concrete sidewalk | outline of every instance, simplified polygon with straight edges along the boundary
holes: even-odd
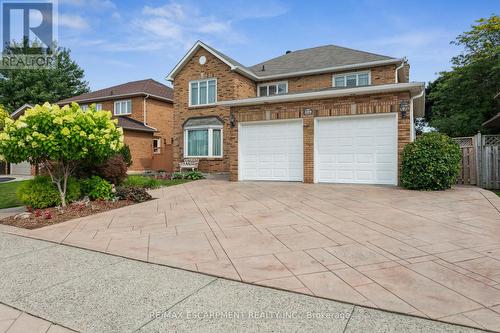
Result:
[[[0,232],[0,302],[48,321],[76,331],[89,332],[99,332],[218,331],[295,331],[340,332],[480,332],[475,329],[372,309],[334,301],[232,281],[201,274],[71,247],[7,234]]]

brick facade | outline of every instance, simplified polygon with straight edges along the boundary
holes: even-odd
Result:
[[[398,113],[398,169],[400,165],[401,154],[404,147],[410,140],[410,122],[409,115],[403,120],[399,111],[399,103],[411,99],[407,92],[396,94],[379,94],[362,96],[344,97],[293,102],[266,104],[248,106],[232,107],[231,110],[235,115],[237,122],[280,120],[287,119],[298,119],[303,118],[304,162],[304,182],[312,183],[314,179],[314,118],[384,113]],[[237,126],[234,126],[232,136],[230,180],[238,180]],[[302,111],[307,108],[313,110],[313,115],[305,116]]]
[[[102,110],[110,111],[114,115],[114,105],[115,101],[126,100],[131,100],[132,108],[132,113],[126,116],[158,130],[154,133],[129,130],[124,130],[124,142],[130,147],[133,163],[129,170],[136,171],[157,170],[162,169],[169,172],[173,171],[172,153],[173,133],[173,103],[149,97],[141,96],[113,98],[95,102],[82,102],[79,104],[87,104],[98,103],[102,104]],[[159,154],[153,154],[152,146],[154,137],[161,139],[161,146]],[[120,116],[112,116],[116,118]],[[146,115],[143,111],[146,110]]]
[[[133,162],[128,171],[137,171],[152,170],[152,158],[153,154],[152,149],[152,140],[153,136],[152,133],[146,132],[124,130],[124,143],[129,145]]]
[[[210,116],[216,116],[222,119],[224,123],[223,134],[223,148],[224,156],[221,158],[203,158],[200,160],[199,169],[204,172],[228,172],[230,167],[229,163],[231,135],[231,129],[229,124],[230,116],[230,108],[221,106],[193,107],[189,107],[189,82],[193,80],[198,80],[206,78],[217,78],[217,101],[223,101],[256,96],[256,86],[254,82],[230,70],[230,67],[206,50],[201,49],[196,52],[182,69],[176,76],[174,82],[174,134],[173,153],[174,169],[178,169],[179,164],[184,157],[183,149],[184,133],[182,125],[188,119],[193,117]],[[206,57],[207,61],[204,65],[200,65],[198,60],[201,55]]]
[[[395,80],[395,73],[396,65],[385,65],[363,70],[364,69],[343,71],[332,73],[327,73],[296,77],[280,80],[274,80],[263,82],[261,83],[263,84],[271,82],[275,82],[288,81],[288,92],[293,93],[324,89],[332,87],[333,76],[347,73],[362,72],[370,71],[372,85],[376,85],[396,83]]]
[[[191,117],[216,116],[224,121],[223,146],[224,154],[222,158],[201,159],[199,169],[203,172],[228,172],[232,181],[238,180],[238,123],[240,122],[303,118],[304,160],[304,182],[309,183],[314,182],[314,118],[324,117],[381,113],[398,113],[398,155],[400,155],[405,144],[410,141],[410,123],[409,116],[403,120],[399,112],[399,103],[410,99],[409,92],[333,98],[293,102],[273,103],[241,107],[232,107],[217,105],[198,107],[189,107],[189,81],[209,78],[217,78],[217,102],[255,97],[257,93],[256,88],[258,83],[232,71],[228,65],[203,48],[199,48],[176,74],[174,80],[174,135],[173,151],[174,169],[178,169],[178,165],[184,157],[184,136],[183,123]],[[273,80],[268,82],[288,81],[288,92],[293,93],[323,89],[332,87],[333,73],[295,77],[281,80]],[[397,64],[374,67],[370,69],[371,85],[396,84],[395,72]],[[405,65],[401,77],[408,82],[409,66]],[[313,109],[313,114],[305,117],[302,111],[306,108]],[[200,65],[198,59],[203,55],[207,60],[204,65]],[[231,114],[234,120],[234,126],[230,125]],[[335,74],[355,72],[356,69]]]

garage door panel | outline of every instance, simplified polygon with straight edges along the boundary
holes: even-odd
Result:
[[[391,184],[397,184],[397,125],[396,116],[392,115],[371,116],[367,117],[359,116],[340,118],[328,118],[318,119],[316,125],[316,151],[315,160],[316,180],[320,182]]]
[[[241,123],[239,131],[239,148],[240,180],[268,180],[291,181],[303,181],[303,146],[302,121],[288,121],[284,122],[278,121],[277,122],[259,123]]]

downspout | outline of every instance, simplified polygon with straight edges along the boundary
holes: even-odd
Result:
[[[403,68],[406,62],[406,59],[404,59],[401,63],[401,65],[396,68],[395,71],[395,83],[399,83],[399,81],[398,74],[399,70]]]
[[[410,142],[413,142],[415,139],[415,134],[414,115],[414,108],[413,104],[415,99],[421,98],[424,94],[425,92],[425,88],[423,88],[421,92],[419,94],[412,97],[411,96],[410,103]]]

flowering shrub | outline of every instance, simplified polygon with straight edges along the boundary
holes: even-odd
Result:
[[[85,112],[75,103],[61,108],[54,104],[45,103],[28,110],[17,120],[6,118],[4,132],[0,133],[0,156],[3,155],[7,161],[14,163],[25,161],[42,164],[58,189],[62,206],[66,206],[65,194],[67,189],[67,180],[82,160],[90,160],[100,163],[119,151],[123,146],[123,130],[116,127],[117,120],[112,120],[110,111],[97,111],[93,104]]]

